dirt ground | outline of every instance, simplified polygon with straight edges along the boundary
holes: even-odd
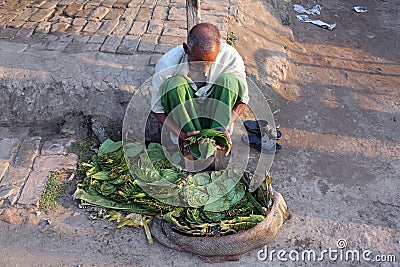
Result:
[[[329,23],[337,23],[336,29],[330,31],[308,23],[301,23],[296,20],[294,11],[276,5],[278,11],[271,15],[272,1],[239,1],[238,19],[231,22],[231,29],[239,38],[237,48],[244,58],[249,75],[259,86],[269,100],[272,110],[279,110],[274,117],[283,133],[282,149],[276,156],[270,172],[274,180],[274,188],[284,196],[293,217],[284,225],[273,243],[268,245],[269,249],[290,251],[336,249],[338,239],[345,239],[349,250],[371,250],[374,255],[396,255],[397,263],[348,262],[326,259],[320,262],[300,261],[259,261],[256,250],[243,255],[239,262],[216,264],[222,266],[371,266],[398,266],[400,246],[400,136],[399,131],[400,109],[400,3],[396,1],[375,0],[353,1],[329,0],[295,2],[308,8],[319,3],[322,7],[321,14],[314,17]],[[74,188],[72,183],[56,210],[46,214],[35,215],[33,211],[17,210],[4,211],[0,218],[10,221],[0,223],[0,266],[202,266],[207,264],[192,254],[170,250],[157,243],[152,246],[148,245],[143,231],[126,227],[120,230],[113,224],[97,220],[91,221],[71,198]],[[368,9],[368,13],[356,13],[351,7],[361,5]]]

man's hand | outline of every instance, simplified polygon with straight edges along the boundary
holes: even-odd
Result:
[[[200,131],[196,130],[197,131],[187,132],[189,133],[180,132],[179,137],[179,146],[181,150],[181,151],[185,151],[185,148],[184,143],[185,143],[188,141],[185,139],[191,136],[196,135],[200,133]]]
[[[186,133],[185,133],[179,129],[179,128],[172,120],[168,118],[166,114],[162,113],[153,113],[159,122],[164,125],[172,132],[177,136],[179,137],[178,143],[181,150],[181,151],[185,151],[184,141],[185,142],[186,142],[186,138],[200,133],[200,131],[194,131]]]
[[[229,130],[223,130],[222,133],[224,133],[228,141],[228,142],[230,145],[227,149],[225,156],[228,156],[231,150],[232,144],[232,142]]]
[[[231,123],[233,123],[243,112],[246,107],[246,104],[244,103],[239,103],[233,108],[231,116]],[[227,139],[230,146],[227,150],[225,155],[228,156],[231,150],[232,144],[232,142],[229,130],[224,130],[220,132],[222,132],[224,133]],[[224,149],[219,147],[218,147],[218,149]]]

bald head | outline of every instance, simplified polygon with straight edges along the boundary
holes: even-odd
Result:
[[[220,33],[216,26],[212,24],[208,23],[201,23],[194,26],[190,31],[187,38],[187,42],[188,52],[192,53],[194,48],[200,52],[206,54],[214,53],[219,50],[220,42]]]

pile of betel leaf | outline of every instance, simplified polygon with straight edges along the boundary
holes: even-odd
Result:
[[[117,142],[107,139],[100,147],[97,155],[93,156],[90,163],[80,163],[80,169],[85,172],[85,178],[78,185],[74,195],[74,199],[79,199],[84,207],[99,207],[107,210],[107,217],[118,222],[118,228],[126,225],[143,226],[148,230],[147,224],[153,216],[160,216],[179,232],[185,234],[195,236],[217,236],[230,234],[251,228],[264,219],[272,204],[272,200],[269,180],[254,193],[247,192],[248,173],[238,169],[195,173],[189,173],[181,169],[172,163],[180,161],[180,154],[169,155],[160,144],[150,143],[146,149],[143,144],[137,143],[124,144],[124,150],[121,141]]]
[[[222,148],[225,147],[230,149],[230,144],[227,139],[224,133],[214,129],[204,129],[199,132],[199,134],[188,137],[187,140],[189,142],[189,146],[191,153],[200,159],[206,159],[212,155],[213,155],[218,146]]]

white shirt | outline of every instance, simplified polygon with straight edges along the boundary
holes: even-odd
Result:
[[[243,103],[247,104],[249,100],[245,69],[244,63],[242,58],[235,48],[225,43],[222,43],[215,62],[211,65],[205,74],[207,83],[205,86],[198,88],[192,80],[188,76],[189,71],[188,56],[184,51],[184,49],[182,45],[172,49],[163,55],[155,66],[155,73],[152,80],[152,97],[151,101],[152,111],[156,113],[165,113],[163,106],[161,104],[161,99],[159,91],[160,85],[168,78],[179,75],[185,77],[188,81],[191,87],[195,92],[198,97],[208,97],[211,92],[210,88],[214,85],[215,81],[223,74],[232,73],[244,84],[245,88],[242,98]]]

